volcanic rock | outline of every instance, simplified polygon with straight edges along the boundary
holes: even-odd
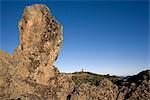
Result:
[[[70,95],[71,100],[116,100],[118,91],[118,89],[117,85],[113,84],[110,80],[106,79],[105,79],[101,81],[99,85],[99,86],[96,87],[96,86],[91,85],[88,83],[85,84],[85,83],[82,84],[77,87],[75,91],[71,94]]]
[[[21,78],[25,79],[29,78],[34,80],[34,81],[38,83],[44,84],[46,85],[50,79],[55,77],[58,75],[59,71],[53,66],[54,62],[57,58],[61,48],[62,44],[62,39],[63,41],[62,34],[62,28],[61,24],[57,21],[55,19],[50,11],[47,7],[47,6],[40,4],[34,4],[36,5],[26,7],[23,14],[22,18],[19,23],[20,37],[20,43],[18,47],[14,52],[14,54],[13,56],[16,62],[16,72]]]
[[[9,68],[8,69],[9,63],[7,63],[7,62],[4,58],[3,60],[0,56],[0,100],[2,96],[3,98],[7,97],[7,93],[8,89],[10,76],[8,72]]]
[[[127,80],[124,81],[124,80],[118,85],[119,87],[118,99],[121,100],[149,100],[150,96],[150,70],[147,70],[143,71],[136,75],[127,77]]]
[[[13,57],[6,55],[8,53],[3,53],[0,50],[0,99],[3,100],[149,100],[150,96],[150,88],[149,90],[150,82],[150,69],[133,76],[124,77],[120,77],[107,75],[100,75],[87,72],[65,73],[60,73],[58,69],[54,65],[54,61],[56,60],[61,49],[63,39],[62,36],[62,26],[52,15],[52,14],[46,5],[40,4],[34,4],[36,5],[29,6],[25,8],[22,18],[19,23],[20,37],[20,43],[18,47],[14,50]]]

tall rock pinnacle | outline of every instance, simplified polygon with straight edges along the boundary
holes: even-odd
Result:
[[[36,5],[29,6],[25,8],[22,18],[19,23],[20,37],[20,43],[18,47],[14,52],[14,57],[16,61],[16,68],[17,73],[20,73],[21,78],[25,78],[24,79],[28,78],[32,79],[38,83],[45,84],[50,80],[48,79],[55,77],[59,72],[53,65],[55,60],[56,60],[61,49],[63,37],[62,39],[62,27],[60,23],[56,21],[49,9],[44,5],[42,4],[34,4]]]
[[[62,36],[62,28],[61,24],[56,21],[49,10],[45,5],[41,4],[34,4],[36,5],[29,6],[25,8],[22,18],[19,23],[20,39],[20,43],[14,52],[13,57],[4,52],[0,51],[0,100],[149,100],[149,89],[150,81],[149,77],[150,73],[150,70],[143,71],[138,74],[133,76],[123,77],[114,76],[106,75],[101,75],[88,72],[82,72],[84,71],[72,73],[59,73],[58,69],[53,65],[58,56],[61,49],[63,39]]]

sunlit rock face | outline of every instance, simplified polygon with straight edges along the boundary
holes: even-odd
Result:
[[[56,21],[56,20],[52,15],[52,14],[48,8],[47,7],[47,6],[40,4],[34,4],[36,5],[26,7],[23,14],[22,18],[19,23],[20,37],[20,43],[18,47],[14,52],[14,56],[16,65],[16,69],[17,75],[21,76],[24,79],[28,78],[32,79],[38,83],[45,84],[47,84],[50,79],[54,77],[56,77],[59,72],[53,65],[55,60],[56,60],[61,49],[63,37],[62,39],[62,27],[60,23]]]
[[[45,5],[41,4],[34,4],[36,5],[29,6],[25,8],[22,18],[19,23],[20,36],[20,43],[14,52],[13,57],[9,56],[5,53],[0,52],[0,100],[149,100],[150,70],[143,71],[136,75],[124,78],[118,79],[120,77],[105,75],[101,75],[88,72],[64,73],[59,73],[58,69],[53,65],[55,60],[56,60],[61,49],[63,39],[62,38],[62,28],[61,24],[56,21],[49,10]],[[116,81],[110,81],[112,77],[112,79]]]

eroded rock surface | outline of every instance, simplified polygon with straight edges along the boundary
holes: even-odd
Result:
[[[90,83],[84,83],[78,86],[75,91],[71,94],[70,93],[71,97],[71,100],[116,100],[117,98],[118,89],[117,85],[113,84],[110,80],[106,79],[102,80],[98,86],[94,86],[89,84]]]
[[[119,87],[118,99],[121,100],[149,100],[150,96],[150,70],[145,70],[147,71],[143,71],[136,75],[128,77],[127,76],[125,81],[118,82],[120,83],[118,85]]]
[[[142,72],[137,75],[130,77],[126,79],[116,81],[116,77],[111,77],[108,75],[98,75],[89,73],[79,72],[82,74],[77,73],[73,75],[73,74],[60,73],[58,69],[54,65],[54,61],[56,60],[61,49],[63,39],[62,34],[62,25],[58,22],[56,20],[52,15],[52,14],[46,6],[42,4],[34,4],[36,5],[29,6],[25,8],[22,18],[19,23],[20,37],[20,43],[14,52],[13,57],[14,58],[0,54],[0,99],[5,100],[10,100],[8,99],[17,100],[76,100],[149,100],[150,96],[150,89],[149,91],[150,81],[149,79],[150,75],[150,71],[148,70]]]
[[[56,60],[60,51],[62,44],[62,27],[60,23],[56,21],[47,7],[48,6],[37,4],[35,5],[26,7],[23,14],[22,18],[19,23],[20,37],[20,44],[14,53],[14,58],[16,61],[16,70],[18,75],[25,79],[29,78],[34,80],[35,82],[43,84],[48,84],[48,81],[52,78],[57,76],[59,72],[53,65],[55,60]]]

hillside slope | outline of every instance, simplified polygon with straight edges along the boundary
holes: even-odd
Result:
[[[113,82],[114,84],[117,80],[121,79],[121,77],[115,76],[110,76],[109,74],[105,75],[102,75],[89,72],[76,72],[71,74],[72,76],[72,78],[77,85],[80,84],[84,83],[88,83],[92,85],[96,85],[97,86],[100,82],[101,81],[106,78]]]

